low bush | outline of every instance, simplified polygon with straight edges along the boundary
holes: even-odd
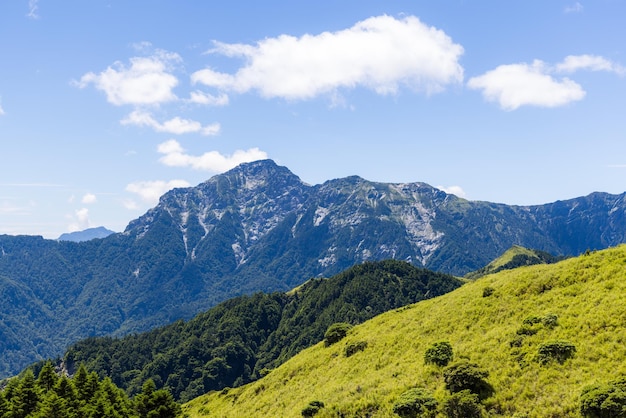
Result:
[[[357,352],[365,350],[367,347],[367,342],[365,341],[360,341],[358,342],[354,342],[347,344],[345,348],[344,353],[346,357],[349,357],[357,353]]]
[[[622,379],[606,384],[598,384],[586,387],[582,391],[580,398],[580,412],[583,417],[588,418],[597,418],[612,417],[621,418],[626,417],[626,380]]]
[[[453,358],[453,349],[450,343],[446,341],[439,341],[441,342],[436,342],[428,348],[425,352],[424,356],[424,360],[426,364],[434,364],[441,367],[447,366]]]
[[[304,417],[312,417],[316,415],[319,411],[320,409],[324,408],[324,403],[320,401],[311,401],[306,407],[302,409],[301,414]]]
[[[341,340],[346,336],[348,332],[352,327],[352,325],[345,323],[335,323],[330,325],[324,335],[324,341],[326,346],[329,346]]]
[[[452,395],[445,400],[443,410],[446,417],[451,418],[479,418],[483,416],[483,409],[478,395],[466,389],[452,394]]]
[[[393,412],[403,418],[426,417],[435,417],[438,402],[430,392],[422,388],[414,388],[408,390],[400,395],[393,407]]]
[[[446,368],[443,373],[446,387],[450,392],[454,393],[468,390],[483,399],[487,398],[492,395],[494,391],[492,386],[488,383],[486,379],[489,375],[487,371],[481,368],[476,364],[465,361],[461,361]]]
[[[567,341],[558,340],[541,344],[538,349],[537,360],[543,365],[547,364],[553,361],[563,364],[568,359],[574,356],[576,349],[575,345]]]

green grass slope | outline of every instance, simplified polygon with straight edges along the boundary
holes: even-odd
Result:
[[[518,268],[518,267],[539,264],[551,264],[563,260],[565,257],[554,256],[546,252],[538,250],[530,249],[518,245],[514,245],[499,257],[490,262],[488,265],[474,272],[470,272],[464,276],[468,279],[476,279],[486,275],[495,273],[504,270]]]
[[[481,402],[487,416],[526,417],[579,417],[581,390],[588,385],[612,381],[626,373],[626,246],[620,246],[547,265],[533,265],[486,276],[445,295],[382,314],[352,329],[344,339],[328,347],[321,343],[303,351],[258,381],[238,388],[209,393],[184,405],[184,410],[192,417],[301,417],[303,410],[314,400],[325,404],[314,417],[396,417],[392,409],[402,393],[412,388],[425,388],[433,394],[439,405],[438,416],[445,416],[442,406],[450,395],[443,377],[445,368],[424,363],[424,353],[434,342],[447,341],[453,346],[454,362],[469,360],[488,372],[487,382],[495,389],[493,395]],[[541,345],[554,341],[565,341],[575,346],[575,355],[561,363],[554,361],[543,364],[537,359]],[[347,356],[347,347],[362,348]]]

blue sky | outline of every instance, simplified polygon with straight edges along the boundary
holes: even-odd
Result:
[[[576,1],[547,0],[521,1],[281,1],[65,0],[13,0],[0,3],[0,234],[27,234],[55,238],[65,232],[100,226],[119,231],[158,202],[158,197],[172,187],[194,186],[245,161],[270,157],[310,184],[352,175],[379,182],[423,182],[469,199],[519,205],[542,204],[586,195],[595,191],[623,193],[626,188],[626,2],[620,0]]]

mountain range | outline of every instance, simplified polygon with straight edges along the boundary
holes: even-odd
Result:
[[[515,244],[561,256],[577,255],[588,250],[605,248],[626,241],[626,196],[601,193],[543,205],[519,206],[465,200],[422,183],[378,183],[353,176],[308,186],[287,169],[268,159],[238,166],[195,187],[175,189],[163,195],[157,205],[129,224],[124,232],[82,242],[48,240],[34,236],[0,236],[0,354],[5,361],[0,366],[0,376],[10,375],[33,361],[61,354],[68,344],[88,336],[119,335],[143,331],[181,319],[187,319],[231,297],[257,292],[286,291],[314,277],[329,277],[361,262],[388,259],[404,260],[416,266],[459,276],[481,268]]]

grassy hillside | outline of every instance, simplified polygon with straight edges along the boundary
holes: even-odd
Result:
[[[565,257],[554,256],[546,252],[526,248],[518,245],[514,245],[497,258],[484,267],[474,272],[468,273],[465,278],[474,280],[488,274],[492,274],[504,270],[518,268],[518,267],[539,264],[551,264],[563,260]]]
[[[315,344],[322,339],[328,326],[336,322],[358,324],[383,312],[451,291],[461,286],[462,282],[452,276],[415,267],[404,261],[386,260],[360,264],[328,279],[313,279],[289,293],[257,294],[230,299],[186,322],[181,321],[141,334],[134,334],[121,338],[101,337],[85,339],[72,345],[64,355],[64,366],[71,371],[83,363],[90,370],[107,377],[130,394],[139,393],[146,379],[152,379],[157,387],[169,390],[177,400],[187,401],[211,390],[220,390],[228,386],[238,386],[255,380],[267,370],[275,367],[305,348]]]
[[[481,402],[482,411],[490,416],[543,417],[579,417],[581,391],[588,385],[612,381],[626,374],[626,246],[620,246],[547,265],[535,265],[486,276],[445,295],[380,315],[351,329],[346,338],[330,346],[320,343],[300,353],[258,381],[238,388],[209,393],[184,405],[184,409],[192,417],[300,417],[313,400],[325,404],[314,417],[396,417],[392,409],[403,393],[412,388],[423,388],[432,393],[438,404],[439,416],[443,416],[443,405],[450,396],[443,377],[446,368],[425,363],[424,354],[435,342],[448,341],[454,352],[453,364],[467,359],[489,374],[486,378],[494,393]],[[540,350],[557,341],[576,350],[571,358],[541,362]]]

